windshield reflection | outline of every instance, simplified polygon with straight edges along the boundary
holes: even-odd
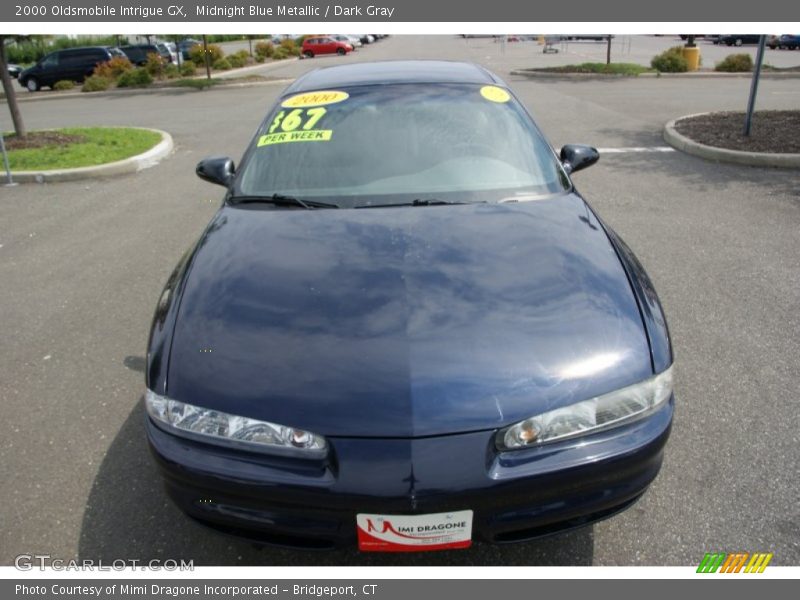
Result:
[[[401,84],[347,88],[342,100],[322,106],[294,108],[278,105],[263,123],[243,161],[234,193],[242,195],[269,195],[276,193],[331,202],[344,207],[406,202],[422,198],[434,198],[448,202],[494,202],[507,197],[545,196],[564,192],[569,186],[553,153],[516,100],[506,93],[499,101],[488,100],[478,85],[448,84]]]

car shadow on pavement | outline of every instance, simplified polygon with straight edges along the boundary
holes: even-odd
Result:
[[[363,554],[354,549],[321,552],[299,551],[268,547],[257,547],[247,541],[217,533],[194,522],[173,505],[163,489],[159,473],[147,447],[144,427],[145,411],[141,397],[110,446],[95,478],[84,513],[79,544],[79,557],[110,564],[117,560],[136,561],[141,565],[153,560],[193,561],[194,566],[279,565],[418,565],[422,566],[469,565],[592,565],[594,542],[593,528],[589,527],[527,543],[497,546],[479,543],[467,550],[412,554]]]

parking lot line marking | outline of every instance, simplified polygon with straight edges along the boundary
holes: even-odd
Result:
[[[613,153],[656,152],[671,152],[675,151],[674,148],[667,146],[661,146],[657,147],[632,147],[610,148],[599,148],[597,149],[599,153]]]

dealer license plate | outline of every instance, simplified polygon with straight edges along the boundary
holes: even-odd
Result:
[[[471,545],[473,510],[465,510],[454,512],[418,515],[395,515],[357,514],[357,526],[359,549],[363,551],[404,552],[467,548]]]

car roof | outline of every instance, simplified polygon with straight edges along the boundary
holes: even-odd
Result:
[[[345,87],[401,83],[464,83],[505,85],[501,79],[479,65],[465,62],[430,60],[396,60],[359,63],[316,69],[299,78],[286,89],[285,94],[324,89],[331,87]]]
[[[75,51],[98,50],[106,50],[110,47],[106,46],[75,46],[77,47],[64,48],[57,51],[58,52],[71,52]]]

